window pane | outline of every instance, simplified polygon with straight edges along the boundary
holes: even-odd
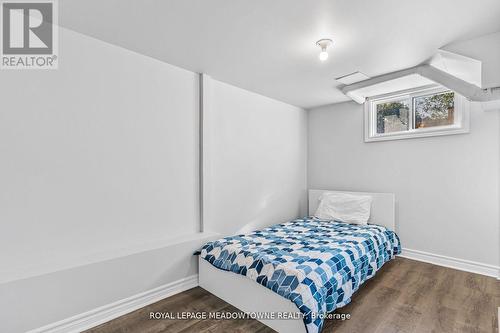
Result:
[[[427,96],[418,97],[414,98],[415,116],[415,129],[437,126],[441,126],[452,125],[454,122],[454,92],[449,92]]]
[[[408,126],[409,114],[409,105],[407,99],[403,100],[399,100],[390,102],[382,103],[376,105],[377,127],[377,132],[378,134],[395,132],[406,131],[410,128]]]

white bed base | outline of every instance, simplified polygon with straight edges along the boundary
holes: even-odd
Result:
[[[261,314],[262,313],[300,313],[296,305],[289,300],[281,296],[266,288],[245,276],[221,270],[215,267],[200,257],[199,260],[199,286],[239,309],[245,312]],[[278,332],[289,333],[302,333],[306,332],[305,327],[302,320],[285,320],[257,319]]]
[[[199,261],[199,285],[206,290],[239,309],[245,312],[258,314],[267,313],[299,313],[298,308],[289,300],[260,285],[254,281],[244,276],[218,269],[206,261],[200,258]],[[318,205],[318,200],[322,193],[327,192],[331,192],[369,195],[373,198],[369,223],[381,225],[385,226],[391,230],[395,230],[395,199],[394,194],[386,193],[349,192],[339,191],[314,190],[309,190],[309,215],[314,214]],[[289,319],[285,320],[256,318],[266,325],[280,333],[305,333],[306,329],[301,319]]]

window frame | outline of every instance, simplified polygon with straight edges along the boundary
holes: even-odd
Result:
[[[364,104],[364,134],[365,142],[383,141],[447,135],[462,134],[469,132],[469,124],[470,102],[464,97],[454,92],[454,123],[451,125],[437,126],[415,129],[413,127],[415,119],[415,103],[414,98],[419,97],[423,97],[436,94],[450,92],[451,90],[441,86],[435,85],[431,85],[418,88],[410,89],[376,96],[367,98]],[[409,111],[408,130],[404,131],[385,133],[377,133],[377,118],[376,105],[402,99],[408,99]]]

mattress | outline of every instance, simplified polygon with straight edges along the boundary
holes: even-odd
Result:
[[[200,256],[219,269],[243,275],[293,302],[301,312],[307,332],[314,333],[321,331],[326,314],[349,303],[353,294],[364,282],[370,278],[387,262],[402,251],[398,236],[386,227],[375,225],[356,225],[334,221],[320,220],[313,217],[305,217],[252,232],[224,238],[204,244],[200,252]]]

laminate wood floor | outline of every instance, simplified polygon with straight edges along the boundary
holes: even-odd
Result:
[[[498,307],[500,307],[500,282],[495,279],[471,273],[451,269],[398,257],[384,266],[375,277],[366,282],[354,296],[350,304],[336,311],[338,313],[350,313],[352,319],[343,321],[327,320],[322,333],[349,333],[434,332],[438,333],[453,332],[482,332],[489,333],[498,332]],[[149,319],[150,312],[178,313],[183,311],[196,312],[215,312],[238,311],[234,307],[204,290],[197,287],[158,302],[89,330],[85,333],[158,333],[162,332],[176,333],[201,332],[205,333],[246,332],[270,333],[275,331],[255,320],[248,319],[232,320],[196,320]]]

